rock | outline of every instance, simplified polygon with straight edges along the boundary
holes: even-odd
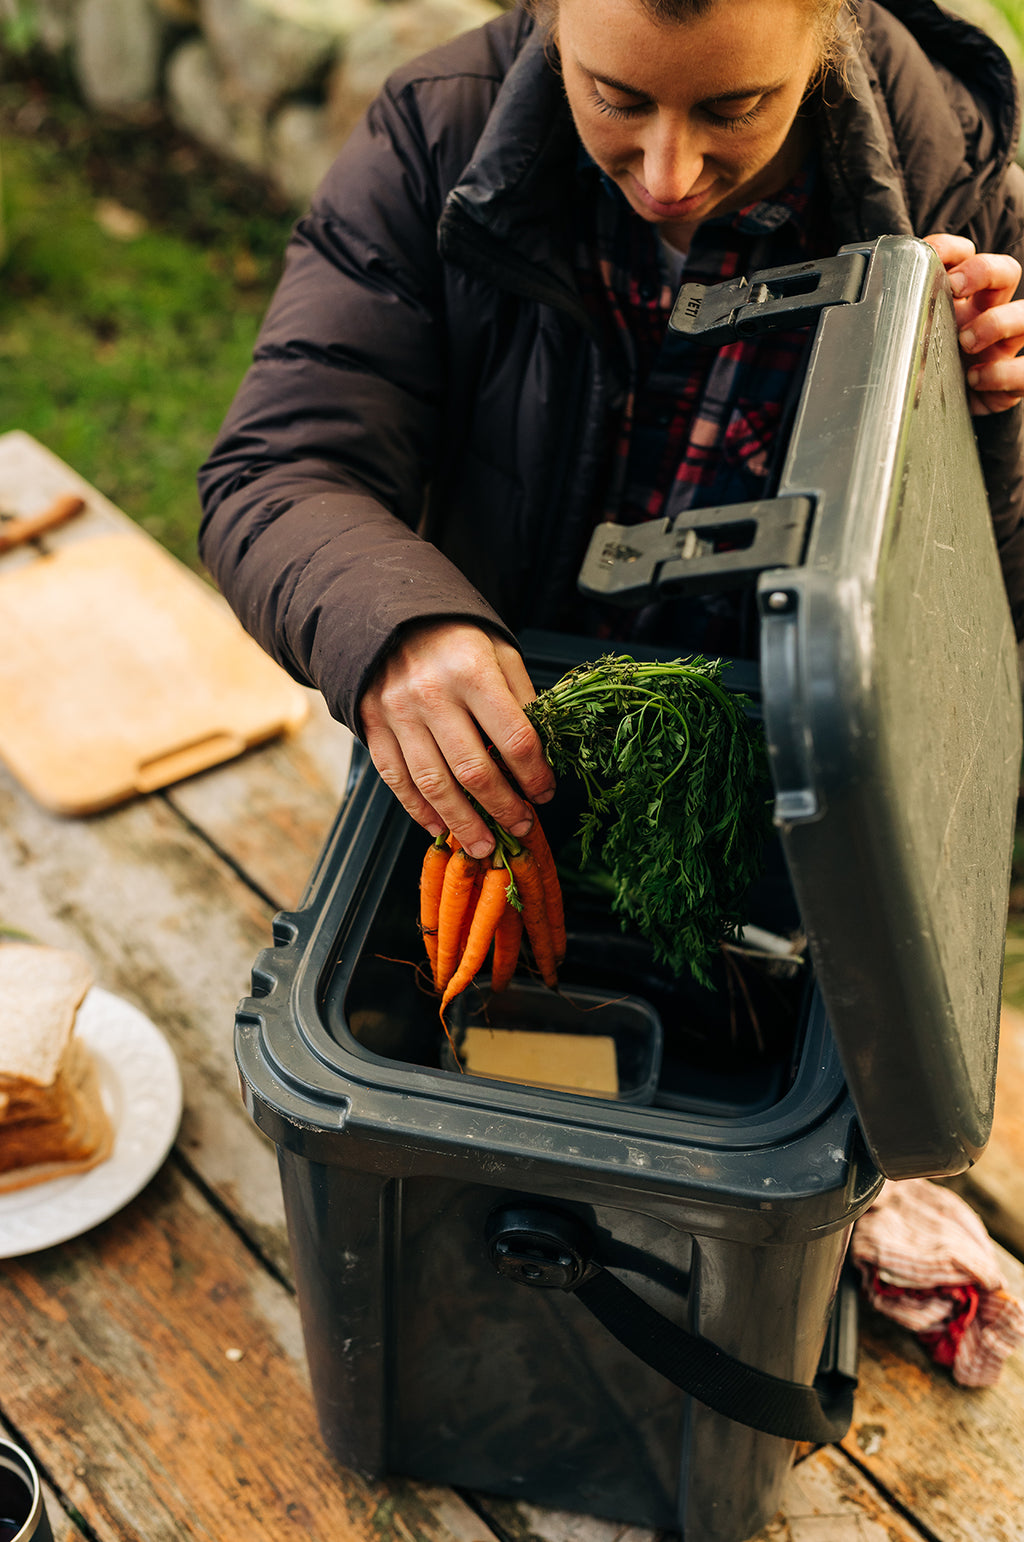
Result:
[[[154,101],[159,92],[160,62],[163,23],[147,0],[81,0],[73,19],[74,67],[83,96],[88,105],[96,109],[124,113]]]
[[[37,38],[44,50],[51,54],[60,55],[71,45],[74,34],[74,16],[76,9],[76,0],[35,0],[33,11],[33,22]],[[4,11],[0,5],[0,15]]]
[[[97,201],[95,207],[96,222],[105,233],[114,239],[125,242],[134,241],[146,232],[148,224],[144,216],[114,200],[105,198]]]
[[[266,135],[263,115],[249,104],[232,100],[208,46],[201,38],[187,39],[174,51],[167,66],[166,87],[168,109],[173,120],[181,129],[223,156],[237,160],[251,169],[263,172],[266,168]]]
[[[264,111],[289,94],[301,92],[315,83],[354,31],[364,24],[373,11],[371,0],[200,0],[202,28],[220,69],[239,97]]]
[[[306,207],[335,155],[329,141],[326,109],[294,102],[282,108],[272,121],[268,138],[267,168],[274,183],[291,204],[297,207]]]
[[[154,0],[155,6],[159,13],[172,24],[179,27],[187,26],[193,28],[198,27],[200,18],[198,0]]]
[[[335,147],[339,146],[394,69],[418,55],[500,15],[502,8],[488,0],[398,0],[376,8],[370,21],[352,39],[340,63],[332,73],[326,92],[330,138]]]

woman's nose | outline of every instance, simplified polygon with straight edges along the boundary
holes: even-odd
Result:
[[[648,193],[658,202],[672,204],[686,197],[698,182],[703,166],[703,153],[686,128],[677,121],[665,119],[651,124],[649,136],[643,146],[644,184]]]

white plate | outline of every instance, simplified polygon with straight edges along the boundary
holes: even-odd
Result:
[[[104,1221],[135,1197],[159,1168],[175,1140],[182,1112],[181,1076],[173,1051],[164,1036],[143,1013],[122,999],[94,985],[76,1014],[75,1031],[95,1057],[103,1101],[116,1133],[110,1157],[86,1173],[53,1179],[0,1196],[0,1258],[16,1257],[67,1241]]]

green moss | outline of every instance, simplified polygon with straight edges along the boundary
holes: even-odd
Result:
[[[195,241],[142,219],[140,234],[129,239],[111,234],[100,221],[102,207],[76,156],[51,143],[8,134],[2,144],[7,249],[0,292],[0,432],[19,427],[40,439],[188,564],[196,566],[195,541],[199,513],[194,480],[247,365],[259,323],[277,274],[289,223],[283,216],[265,223],[255,255],[245,219],[224,214],[212,240]]]

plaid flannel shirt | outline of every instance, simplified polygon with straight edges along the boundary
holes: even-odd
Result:
[[[680,282],[717,283],[762,269],[831,254],[835,247],[815,196],[816,167],[809,161],[779,194],[699,225],[679,273],[670,273],[669,257],[654,227],[633,212],[619,191],[583,153],[580,170],[581,214],[575,264],[581,294],[625,385],[608,426],[609,459],[595,518],[630,523],[677,514],[685,510],[764,497],[787,394],[803,363],[811,332],[806,328],[773,333],[713,348],[667,331],[668,319]],[[676,620],[684,610],[705,617],[699,644],[709,650],[745,652],[736,630],[737,596],[722,594],[689,606],[673,604]],[[665,603],[635,615],[575,604],[568,624],[603,635],[665,641],[651,628],[655,610],[663,622]],[[717,614],[726,628],[705,625]]]

